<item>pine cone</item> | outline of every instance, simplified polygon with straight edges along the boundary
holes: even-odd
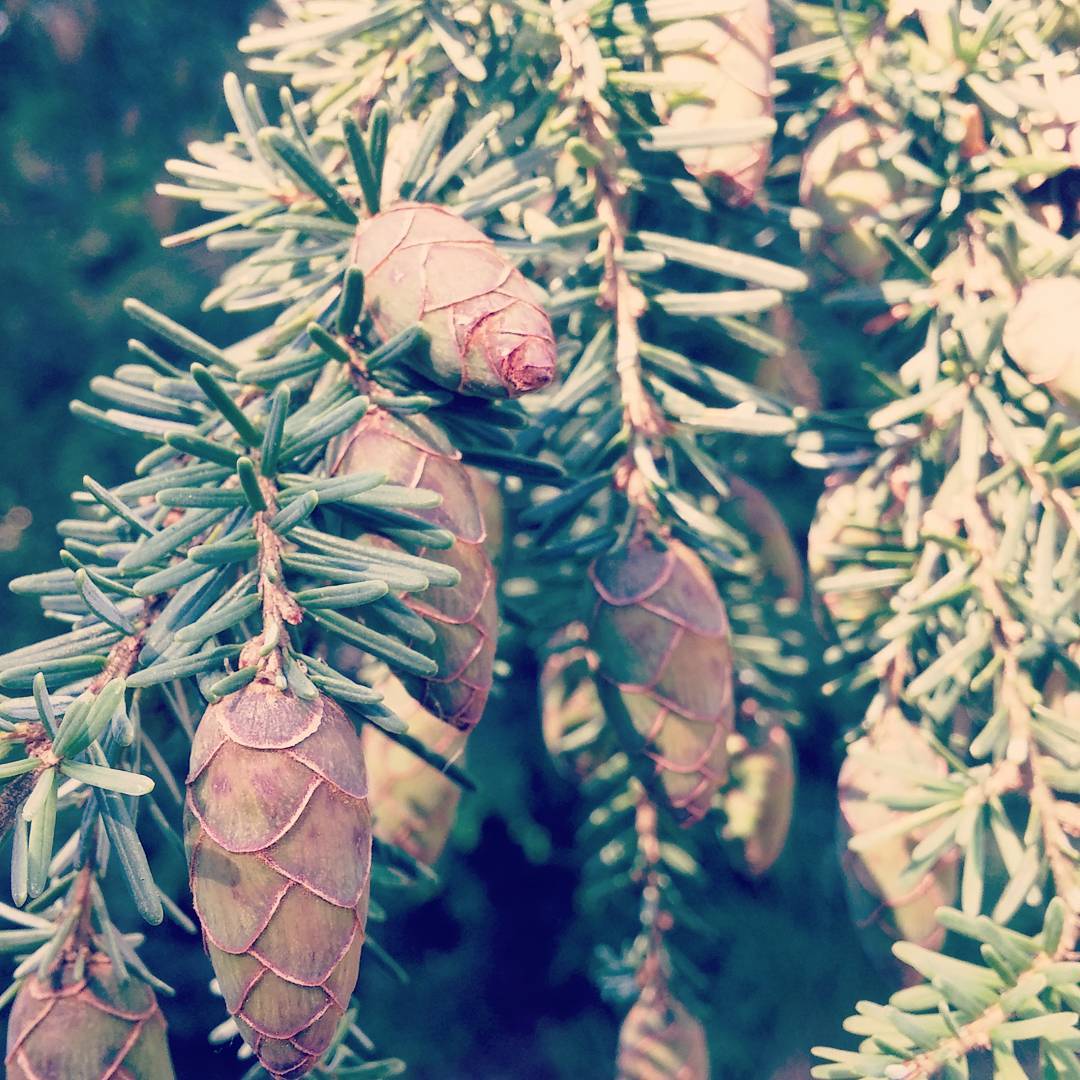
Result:
[[[369,724],[365,726],[362,737],[368,771],[376,837],[402,848],[420,862],[430,866],[436,862],[444,849],[454,821],[460,797],[460,787],[444,774]],[[384,704],[408,724],[408,733],[448,759],[454,759],[462,749],[466,736],[447,727],[411,699],[399,680],[388,673],[376,686],[384,696]]]
[[[617,1080],[709,1080],[710,1072],[707,1042],[702,1026],[685,1008],[665,993],[647,989],[629,1011],[619,1033],[617,1068]]]
[[[869,568],[863,560],[864,550],[875,547],[886,548],[899,540],[898,526],[889,524],[899,508],[888,483],[879,478],[844,479],[838,476],[832,478],[818,502],[815,517],[809,531],[807,543],[807,560],[812,579],[838,578],[864,572]],[[877,588],[820,592],[822,603],[836,627],[859,626],[879,612],[887,609],[889,591]]]
[[[901,772],[883,772],[875,763],[860,759],[859,752],[865,748],[936,775],[946,774],[946,763],[932,750],[921,730],[895,712],[886,712],[869,734],[851,744],[838,778],[840,853],[851,917],[861,931],[865,951],[882,969],[895,973],[898,963],[890,952],[894,940],[907,940],[931,949],[941,948],[946,932],[935,917],[936,908],[953,904],[957,889],[956,856],[948,854],[920,879],[910,882],[904,877],[914,849],[924,834],[919,832],[888,838],[857,854],[847,846],[851,836],[871,832],[897,819],[900,814],[877,800],[890,794],[908,791],[911,781]],[[901,974],[907,982],[914,973],[903,967]]]
[[[301,1077],[313,1068],[333,1037],[355,986],[368,906],[372,832],[360,738],[337,704],[324,696],[306,703],[266,682],[258,681],[207,709],[193,739],[185,825],[192,893],[210,957],[229,1011],[266,1070],[276,1077]]]
[[[757,558],[763,570],[783,587],[783,596],[794,603],[802,600],[805,590],[805,585],[802,562],[786,524],[775,506],[762,491],[738,477],[733,475],[727,478],[733,497],[734,509],[748,530],[762,541],[756,550]]]
[[[166,1025],[151,988],[135,978],[118,980],[110,960],[103,953],[89,956],[81,973],[69,962],[45,980],[29,975],[18,992],[9,1017],[7,1033],[6,1075],[9,1080],[172,1080],[174,1074],[166,1040]]]
[[[901,173],[880,156],[880,145],[898,135],[898,130],[887,123],[855,114],[831,117],[820,125],[804,156],[799,191],[801,204],[821,216],[823,224],[812,244],[843,271],[862,280],[877,281],[891,260],[888,250],[874,232],[874,226],[905,197],[911,194],[910,186]]]
[[[365,273],[366,308],[380,334],[388,338],[418,323],[430,334],[434,378],[451,390],[487,398],[515,397],[550,383],[555,371],[556,349],[550,320],[524,276],[502,256],[484,233],[449,210],[432,204],[401,203],[360,224],[351,252],[351,262]]]
[[[462,577],[455,587],[431,587],[423,593],[405,598],[405,604],[430,622],[438,637],[428,649],[439,665],[439,674],[428,679],[408,678],[405,685],[427,711],[458,728],[469,731],[480,720],[491,688],[498,626],[494,569],[485,548],[486,526],[469,477],[459,455],[435,426],[422,417],[396,417],[374,408],[352,429],[335,455],[333,471],[336,476],[367,468],[376,461],[392,482],[411,488],[426,488],[442,495],[442,505],[416,515],[453,533],[456,543],[447,551],[424,551],[425,557],[455,567]]]
[[[652,42],[662,55],[661,71],[681,84],[678,91],[654,97],[655,108],[669,128],[688,131],[714,127],[741,120],[753,120],[774,114],[770,85],[772,80],[773,30],[767,0],[750,0],[736,11],[709,19],[689,19],[669,24],[656,31]],[[682,149],[678,154],[689,172],[703,184],[714,180],[732,205],[745,205],[761,190],[769,162],[770,140],[766,139],[733,145]]]
[[[1080,306],[1080,279],[1070,278],[1050,278],[1029,282],[1024,288],[1019,301],[1009,314],[1004,331],[1004,345],[1011,358],[1033,383],[1041,385],[1061,403],[1074,410],[1080,410],[1080,343],[1076,331],[1076,313]]]
[[[784,728],[773,725],[759,745],[748,745],[731,757],[733,788],[722,797],[727,820],[723,833],[724,839],[738,842],[746,868],[752,876],[760,876],[769,870],[782,852],[789,832],[793,809],[795,781],[794,757],[790,738]]]
[[[599,661],[595,653],[586,644],[587,630],[582,624],[574,624],[559,633],[552,641],[540,675],[540,691],[543,739],[555,764],[581,781],[587,778],[610,756],[609,734],[595,680]]]
[[[678,817],[692,821],[704,817],[727,772],[726,739],[734,724],[733,657],[726,611],[708,571],[698,555],[678,541],[663,541],[640,528],[627,544],[597,559],[589,570],[597,596],[590,626],[590,643],[599,657],[599,687],[606,711],[647,786],[670,805]]]

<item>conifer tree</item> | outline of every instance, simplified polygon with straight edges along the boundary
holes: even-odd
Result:
[[[221,346],[134,298],[126,306],[143,335],[74,415],[145,446],[132,478],[84,476],[56,567],[12,582],[63,627],[58,635],[0,656],[3,823],[11,832],[11,897],[0,947],[14,956],[6,1060],[11,1077],[172,1076],[157,997],[171,988],[138,957],[141,934],[114,921],[110,883],[122,880],[146,924],[195,915],[227,1019],[214,1037],[244,1040],[236,1075],[392,1077],[408,1047],[373,1047],[355,986],[362,955],[395,965],[377,938],[387,883],[430,889],[459,801],[469,798],[468,735],[478,724],[534,722],[581,801],[581,919],[597,931],[598,978],[623,1015],[613,1073],[626,1080],[724,1076],[706,1032],[721,1003],[702,991],[720,866],[765,875],[785,844],[796,772],[791,736],[810,694],[806,658],[828,637],[829,691],[852,723],[838,783],[838,843],[854,919],[897,990],[885,1005],[860,1002],[846,1025],[855,1047],[819,1050],[814,1077],[910,1080],[939,1076],[1080,1077],[1076,768],[1080,763],[1080,351],[1070,334],[1080,281],[1075,170],[1080,169],[1080,10],[1074,0],[894,0],[853,6],[779,0],[564,0],[444,4],[427,0],[283,0],[239,42],[256,80],[224,79],[233,130],[171,162],[160,193],[199,204],[204,219],[164,245],[204,243],[232,260],[204,307],[260,316],[258,331]],[[789,454],[822,494],[804,559],[772,499],[746,479],[748,460]],[[534,717],[487,708],[500,648],[529,649],[542,667]],[[854,339],[844,378],[869,374],[865,410],[821,405],[811,363]],[[140,838],[153,829],[188,860],[190,898],[158,884]]]

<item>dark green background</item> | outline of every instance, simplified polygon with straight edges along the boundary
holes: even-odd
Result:
[[[87,471],[106,484],[122,481],[137,451],[68,418],[67,401],[122,359],[132,329],[119,308],[124,295],[136,295],[223,343],[242,333],[242,321],[199,315],[198,304],[223,264],[200,247],[163,253],[158,237],[198,218],[151,192],[166,157],[182,155],[187,140],[219,134],[227,121],[219,84],[254,5],[219,0],[12,2],[0,6],[0,303],[0,580],[53,565],[57,543],[52,525],[72,511],[66,495]],[[406,1057],[414,1077],[536,1080],[611,1076],[617,1018],[592,987],[589,929],[573,919],[577,865],[572,842],[581,809],[547,763],[534,722],[533,673],[524,660],[499,690],[503,700],[474,737],[471,767],[485,786],[463,821],[441,896],[395,920],[379,934],[412,975],[411,986],[400,986],[369,958],[361,982],[362,1023],[385,1053]],[[711,1033],[715,1077],[727,1080],[790,1080],[808,1075],[807,1047],[840,1038],[839,1023],[857,997],[883,993],[848,928],[832,849],[836,724],[812,701],[813,722],[799,736],[802,778],[797,823],[787,851],[770,879],[751,885],[733,875],[714,883],[722,898],[712,974],[717,1023]],[[180,995],[165,1004],[180,1078],[239,1077],[233,1048],[210,1050],[204,1036],[222,1017],[206,986],[210,969],[197,942],[165,928],[152,932],[144,955]],[[0,594],[4,648],[50,633],[31,600]],[[785,476],[785,501],[804,523],[820,485],[818,477]],[[180,884],[183,867],[165,865],[164,883]]]

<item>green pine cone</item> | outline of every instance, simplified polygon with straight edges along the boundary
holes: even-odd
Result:
[[[433,376],[448,389],[485,398],[515,397],[550,383],[555,371],[556,349],[551,322],[525,277],[502,255],[484,233],[446,208],[431,204],[401,203],[360,224],[356,234],[350,261],[365,274],[366,308],[380,334],[387,339],[418,323],[430,335]]]
[[[590,628],[590,643],[599,658],[599,688],[605,709],[644,783],[682,819],[693,821],[704,817],[727,774],[726,740],[734,722],[733,659],[727,614],[708,571],[698,554],[678,541],[661,539],[640,527],[628,543],[597,559],[589,569],[596,597]]]
[[[586,644],[587,630],[581,623],[575,623],[565,628],[549,643],[549,652],[540,673],[540,699],[543,737],[547,750],[558,768],[573,778],[584,781],[609,758],[613,749],[595,679],[598,666],[598,657]]]
[[[784,727],[771,726],[758,746],[746,744],[733,753],[731,760],[732,789],[723,795],[721,803],[727,818],[722,838],[737,843],[745,869],[755,877],[766,873],[780,856],[786,842],[793,814],[795,783],[794,755],[790,737]],[[738,735],[736,741],[746,742]]]
[[[117,978],[110,960],[100,953],[89,956],[81,973],[69,962],[44,981],[32,974],[23,982],[12,1007],[7,1028],[6,1077],[12,1080],[172,1080],[174,1073],[166,1040],[166,1024],[150,987],[134,978],[123,981]]]
[[[362,738],[368,772],[374,818],[374,836],[402,848],[420,862],[431,867],[443,852],[455,819],[461,792],[460,787],[442,772],[390,738],[371,723],[363,729]],[[408,724],[408,733],[447,759],[455,760],[462,750],[467,736],[446,726],[411,699],[399,680],[389,673],[375,685],[383,695],[383,704]]]
[[[886,712],[869,734],[851,744],[838,778],[840,856],[852,919],[860,931],[865,952],[883,970],[911,982],[915,973],[901,967],[890,950],[896,940],[907,940],[931,949],[941,948],[946,932],[936,918],[936,909],[953,904],[957,893],[958,875],[955,854],[949,851],[921,877],[911,881],[906,873],[914,848],[925,833],[918,832],[887,838],[858,853],[846,846],[853,836],[874,831],[896,820],[901,815],[878,800],[893,793],[901,794],[910,788],[910,781],[902,772],[890,774],[858,756],[863,747],[939,776],[946,772],[945,762],[931,748],[921,730],[895,712]]]
[[[665,992],[647,988],[627,1014],[619,1033],[617,1065],[617,1080],[709,1080],[710,1071],[707,1041],[701,1024]]]
[[[807,541],[807,559],[811,577],[817,583],[830,578],[833,586],[819,591],[822,603],[836,627],[842,634],[887,610],[892,590],[875,587],[846,588],[843,579],[849,577],[854,580],[871,568],[864,557],[869,549],[892,549],[900,544],[900,528],[897,519],[902,508],[886,479],[864,473],[859,478],[831,477],[818,503]]]
[[[441,506],[417,512],[417,516],[453,533],[455,545],[447,551],[426,550],[424,557],[455,567],[462,579],[453,587],[431,587],[422,593],[405,597],[404,602],[431,625],[437,635],[433,645],[420,645],[440,666],[437,674],[429,678],[407,678],[404,684],[429,713],[462,730],[470,730],[481,718],[491,689],[498,625],[494,569],[486,548],[486,525],[469,476],[456,451],[437,428],[423,417],[398,417],[378,409],[370,411],[343,440],[334,457],[333,470],[335,476],[368,469],[374,461],[392,483],[435,491],[442,496]]]
[[[185,827],[192,893],[210,957],[229,1011],[264,1067],[275,1077],[301,1077],[313,1068],[333,1037],[355,987],[368,907],[372,835],[363,752],[358,735],[337,704],[322,696],[308,703],[277,689],[274,683],[258,681],[206,710],[192,745]]]
[[[1004,329],[1004,345],[1011,358],[1033,383],[1042,386],[1062,404],[1075,411],[1080,411],[1080,344],[1075,327],[1076,313],[1080,305],[1080,278],[1066,277],[1031,281],[1024,287],[1019,301],[1009,314]]]
[[[751,0],[743,5],[707,19],[685,19],[663,26],[653,34],[653,44],[661,56],[661,72],[678,84],[677,90],[653,95],[657,111],[671,129],[689,131],[770,117],[774,112],[771,91],[774,36],[767,0]],[[753,199],[763,185],[769,162],[770,138],[719,146],[685,148],[677,152],[688,172],[703,183],[714,182],[732,205],[744,205]]]
[[[881,158],[879,151],[883,143],[898,136],[898,130],[885,122],[853,113],[839,113],[819,126],[803,160],[799,192],[802,205],[820,215],[823,225],[813,245],[844,272],[862,280],[877,281],[890,262],[889,251],[874,232],[874,225],[910,193],[910,185],[896,168]]]

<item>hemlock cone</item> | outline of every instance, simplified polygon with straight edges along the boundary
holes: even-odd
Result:
[[[767,0],[749,0],[746,4],[709,19],[687,19],[662,26],[655,33],[652,44],[661,55],[660,71],[677,83],[677,89],[653,95],[657,110],[669,128],[689,132],[738,122],[752,122],[773,117],[773,100],[770,91],[774,45],[773,28]],[[770,139],[768,135],[754,140],[679,150],[679,155],[688,172],[702,182],[714,181],[729,202],[737,206],[750,202],[761,190],[769,163]]]
[[[590,644],[599,658],[599,687],[607,712],[643,781],[680,817],[694,821],[704,816],[727,774],[726,740],[734,723],[733,662],[727,614],[707,569],[698,555],[680,541],[659,538],[640,520],[629,542],[596,560],[589,571],[596,597],[590,622]]]
[[[403,203],[377,214],[358,228],[350,259],[365,275],[366,307],[380,333],[388,338],[418,323],[431,335],[431,361],[436,379],[449,389],[488,398],[514,397],[546,386],[554,376],[556,348],[550,320],[524,276],[500,254],[484,233],[446,208],[431,204]]]
[[[431,867],[439,859],[452,829],[461,793],[457,783],[376,728],[368,724],[362,735],[373,813],[373,831],[376,838],[400,847],[419,862]],[[383,695],[383,704],[408,724],[408,734],[447,760],[455,761],[463,751],[466,736],[442,723],[411,699],[399,680],[388,674],[374,685]]]
[[[841,634],[864,623],[888,608],[889,587],[877,584],[875,579],[866,577],[863,559],[865,550],[891,546],[899,540],[899,526],[895,523],[900,507],[888,481],[872,475],[855,479],[838,475],[830,479],[818,502],[814,519],[807,537],[807,564],[812,578],[818,586],[821,602]]]
[[[904,940],[935,950],[940,948],[947,932],[934,916],[938,908],[954,903],[959,882],[955,852],[947,849],[922,875],[913,878],[907,873],[915,846],[927,833],[902,834],[875,839],[856,853],[847,844],[853,836],[868,835],[899,820],[903,815],[879,801],[907,791],[911,781],[900,772],[888,772],[887,763],[893,759],[932,777],[946,775],[945,761],[933,751],[920,729],[888,710],[868,735],[850,745],[838,779],[839,843],[847,896],[854,924],[859,928],[867,955],[890,975],[898,971],[906,982],[914,981],[915,972],[902,966],[889,950],[894,941]]]
[[[368,908],[372,834],[361,740],[339,706],[325,695],[304,702],[266,682],[258,681],[207,709],[193,739],[184,836],[189,855],[191,887],[204,938],[227,1007],[267,1071],[278,1077],[300,1077],[312,1069],[333,1038],[356,982]]]
[[[585,780],[610,757],[613,747],[605,729],[604,711],[596,684],[596,675],[599,661],[595,653],[586,643],[587,630],[582,624],[574,624],[555,637],[549,645],[549,654],[541,669],[539,686],[542,732],[546,748],[559,770],[578,780]]]
[[[108,956],[96,952],[82,958],[81,971],[71,959],[45,978],[32,973],[23,983],[15,999],[7,1024],[6,1077],[10,1080],[173,1080],[174,1074],[166,1041],[166,1026],[152,989],[137,978],[119,978]]]
[[[616,1072],[618,1080],[710,1080],[709,1055],[704,1031],[700,1023],[663,988],[647,987],[625,1017],[620,1033]]]
[[[424,556],[459,571],[462,580],[454,587],[431,587],[419,595],[404,597],[404,603],[429,623],[436,636],[429,652],[439,665],[439,673],[429,678],[406,677],[405,684],[424,708],[443,721],[463,730],[470,730],[479,721],[490,693],[498,628],[494,569],[485,547],[486,525],[467,470],[453,447],[433,424],[421,417],[396,417],[383,410],[373,409],[353,428],[332,457],[336,477],[367,469],[376,461],[393,482],[408,488],[422,488],[440,494],[443,502],[434,509],[417,511],[417,516],[452,533],[454,545],[446,550],[425,550]]]
[[[765,732],[759,743],[739,747],[731,754],[730,767],[732,786],[718,801],[727,819],[721,835],[739,846],[746,869],[755,877],[766,873],[778,859],[785,846],[794,809],[795,781],[794,753],[790,737],[784,728],[774,724]],[[732,741],[741,740],[743,736],[735,736]]]
[[[898,130],[882,120],[850,112],[839,112],[821,124],[804,155],[800,184],[800,203],[820,215],[823,225],[811,237],[811,250],[820,250],[838,269],[860,280],[877,281],[890,262],[890,253],[875,231],[875,225],[912,191],[910,182],[881,155],[882,146],[900,135]]]
[[[1043,387],[1065,406],[1080,412],[1080,336],[1077,332],[1076,318],[1080,307],[1080,278],[1048,278],[1028,282],[1023,288],[1019,300],[1009,313],[1004,330],[1004,345],[1011,358],[1033,383]]]

